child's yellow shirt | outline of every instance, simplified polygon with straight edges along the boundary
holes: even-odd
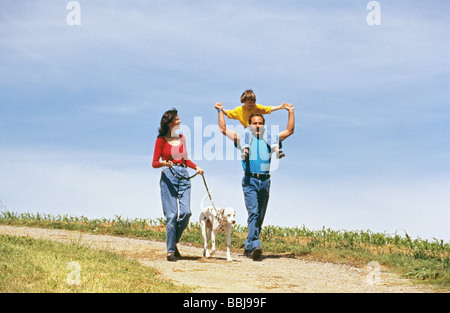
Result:
[[[272,110],[272,106],[264,106],[260,104],[256,104],[254,108],[250,110],[244,108],[244,106],[239,106],[232,110],[226,110],[226,114],[228,118],[232,119],[236,119],[240,121],[240,122],[244,128],[248,126],[249,124],[249,119],[251,115],[255,113],[262,114],[270,114]]]

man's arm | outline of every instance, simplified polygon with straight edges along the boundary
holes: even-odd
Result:
[[[239,137],[237,133],[233,131],[226,128],[226,124],[224,116],[224,112],[222,103],[216,103],[215,108],[220,111],[219,112],[218,122],[221,133],[223,134],[232,140],[235,144],[239,144]]]
[[[284,140],[290,136],[294,133],[295,123],[294,111],[294,107],[292,104],[288,104],[286,107],[289,113],[288,120],[288,122],[285,130],[279,133],[279,138],[280,142]]]
[[[227,112],[228,111],[223,108],[223,104],[219,102],[215,104],[215,107],[218,111],[219,109],[223,110],[224,115],[228,117],[229,117]]]

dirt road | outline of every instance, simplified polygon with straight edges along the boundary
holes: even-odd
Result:
[[[256,262],[236,253],[232,254],[234,262],[227,262],[225,251],[219,251],[210,259],[202,258],[202,248],[181,244],[180,249],[183,259],[173,262],[167,262],[165,254],[165,243],[146,240],[111,236],[107,235],[96,235],[63,230],[17,227],[0,225],[0,234],[5,234],[43,239],[49,239],[62,242],[76,242],[97,249],[107,250],[125,255],[138,260],[141,264],[156,268],[162,277],[170,280],[174,283],[188,285],[196,288],[193,292],[222,293],[286,293],[317,292],[334,293],[338,292],[371,293],[410,293],[437,292],[432,287],[420,286],[414,286],[408,281],[377,267],[370,267],[362,269],[349,266],[290,258],[282,255],[263,255],[262,261]]]

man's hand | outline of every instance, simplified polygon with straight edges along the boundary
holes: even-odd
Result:
[[[220,110],[222,109],[223,111],[223,104],[220,102],[219,102],[215,104],[215,109]]]
[[[289,110],[291,107],[293,110],[293,105],[289,103],[283,102],[282,105],[283,108],[287,110]]]

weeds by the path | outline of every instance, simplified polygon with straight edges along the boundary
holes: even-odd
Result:
[[[122,293],[161,292],[165,293],[172,292],[187,292],[187,288],[175,286],[169,282],[157,277],[155,270],[140,264],[123,256],[109,252],[95,250],[75,243],[65,244],[52,241],[4,235],[0,235],[0,293],[64,293],[68,292],[83,293]]]
[[[376,261],[383,266],[389,268],[406,277],[437,285],[446,288],[450,288],[450,244],[435,238],[431,241],[418,238],[413,239],[406,232],[404,237],[398,234],[375,233],[370,231],[337,231],[326,228],[319,230],[310,230],[304,226],[291,228],[286,227],[268,226],[263,227],[261,237],[264,253],[279,253],[294,257],[300,257],[326,261],[343,263],[363,267],[372,261]],[[37,227],[65,229],[101,234],[108,234],[151,239],[165,241],[165,232],[164,219],[130,219],[117,216],[112,219],[91,219],[76,216],[21,213],[0,211],[0,224],[4,224]],[[183,235],[182,241],[201,246],[203,242],[199,223],[191,223]],[[245,239],[247,228],[236,224],[233,230],[232,249],[242,251]],[[221,248],[225,248],[225,237],[221,233],[215,243]]]

